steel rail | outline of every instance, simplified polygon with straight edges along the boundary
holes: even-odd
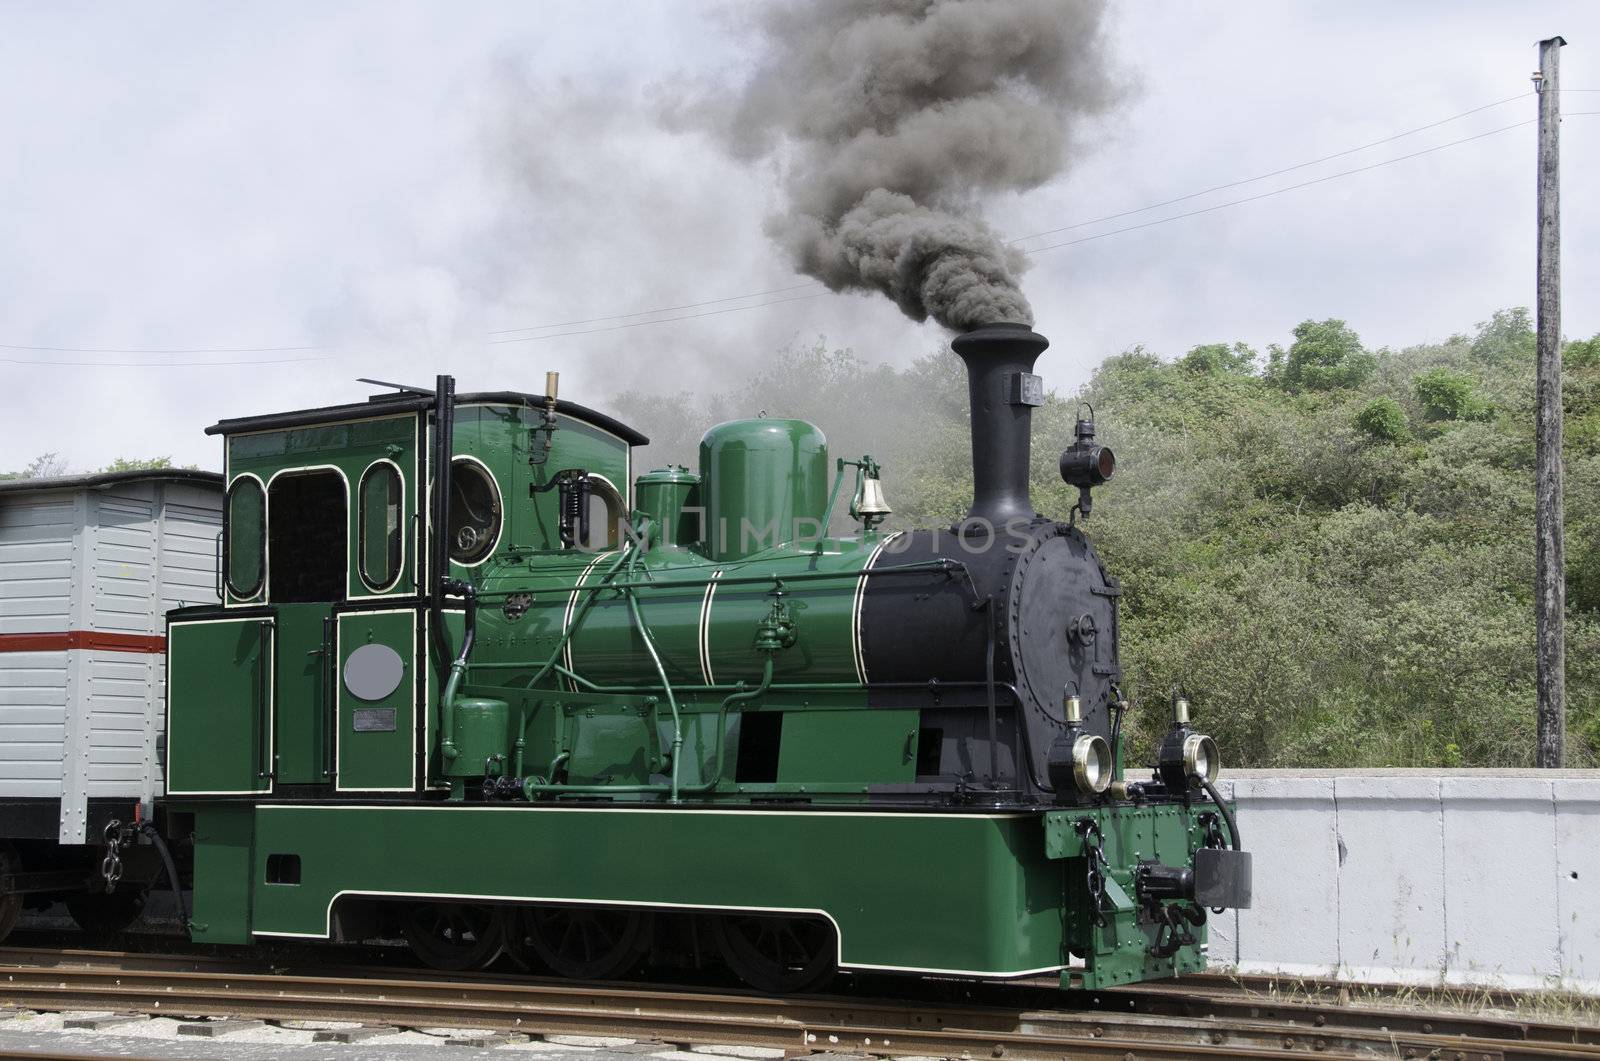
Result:
[[[1364,984],[1321,978],[1286,978],[1267,975],[1196,973],[1178,979],[1062,994],[1053,979],[978,985],[991,1000],[968,1008],[993,1010],[996,1002],[1030,1014],[1084,1011],[1145,1014],[1169,1017],[1290,1020],[1312,1029],[1365,1027],[1388,1031],[1600,1047],[1600,1028],[1503,1014],[1478,1014],[1445,1008],[1453,995],[1468,994],[1509,1010],[1518,998],[1509,991]],[[314,945],[293,961],[185,953],[0,947],[0,975],[6,965],[102,965],[127,971],[181,969],[192,971],[279,973],[359,979],[381,976],[390,980],[437,982],[438,974],[411,966],[392,967],[348,962],[355,948]],[[471,983],[509,985],[519,990],[541,985],[574,991],[570,981],[532,975],[475,973]],[[1437,998],[1441,1006],[1384,1006],[1361,999],[1353,1004],[1339,997],[1354,990],[1367,991],[1379,999],[1403,995],[1422,1003]],[[682,991],[673,985],[632,982],[600,986],[636,991],[649,987]],[[857,1009],[874,1004],[895,1004],[891,996],[852,1003]],[[1287,986],[1306,995],[1282,997],[1272,993]]]
[[[1105,1012],[825,998],[783,998],[606,984],[577,986],[510,977],[441,981],[390,970],[352,970],[349,974],[308,976],[259,972],[227,959],[83,952],[43,953],[46,964],[0,965],[0,983],[10,1004],[39,1008],[93,1008],[174,1015],[338,1020],[431,1027],[482,1028],[550,1034],[599,1034],[674,1042],[771,1046],[792,1052],[814,1050],[957,1056],[985,1053],[1020,1058],[1074,1056],[1105,1057],[1293,1056],[1311,1051],[1328,1056],[1397,1056],[1483,1058],[1600,1058],[1600,1045],[1522,1040],[1522,1022],[1478,1022],[1475,1031],[1498,1030],[1502,1035],[1427,1033],[1386,1025],[1317,1024],[1266,1006],[1250,1014]],[[1094,992],[1112,1007],[1145,993]],[[24,958],[18,950],[2,950],[0,962]],[[1162,989],[1170,1002],[1182,985]]]

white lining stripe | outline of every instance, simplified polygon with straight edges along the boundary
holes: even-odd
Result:
[[[949,819],[972,821],[1042,819],[1045,814],[1060,808],[1044,807],[1037,811],[974,812],[969,813],[905,811],[784,810],[770,809],[764,806],[735,809],[711,807],[629,806],[566,806],[553,804],[509,803],[400,805],[377,803],[264,803],[256,807],[256,811],[304,810],[347,812],[352,811],[425,812],[469,814],[506,812],[523,813],[602,814],[650,814],[733,815],[864,817],[900,820]]]
[[[325,927],[322,933],[307,933],[252,930],[252,935],[261,936],[323,939],[331,936],[331,911],[337,900],[347,895],[390,898],[435,898],[475,901],[502,901],[528,903],[553,903],[594,906],[734,911],[813,915],[827,919],[834,928],[837,966],[842,969],[867,969],[887,971],[929,973],[972,977],[1010,979],[1062,971],[1070,966],[1058,965],[1026,970],[984,971],[856,963],[845,963],[842,958],[842,932],[837,921],[828,911],[818,908],[739,906],[622,900],[599,900],[558,897],[531,897],[476,893],[451,893],[348,889],[339,891],[331,898],[325,911]]]
[[[577,579],[573,591],[566,608],[561,631],[561,635],[565,638],[562,649],[564,665],[569,672],[576,672],[573,660],[573,637],[566,636],[574,618],[580,593],[588,576],[599,563],[609,554],[601,553],[584,566]],[[565,681],[569,692],[578,693],[577,683],[568,677]]]
[[[888,544],[903,533],[897,531],[887,536],[876,546],[863,567],[856,586],[852,611],[852,642],[854,663],[859,683],[865,688],[868,682],[865,666],[862,639],[862,611],[864,600],[864,594],[869,572],[882,552]]]
[[[174,730],[171,724],[172,670],[174,640],[173,631],[179,627],[225,624],[264,623],[269,627],[268,647],[259,664],[266,669],[267,754],[269,763],[273,763],[276,752],[275,739],[275,677],[277,649],[276,615],[262,616],[244,616],[199,620],[181,620],[168,622],[167,679],[165,683],[166,731],[168,736],[166,790],[166,796],[250,796],[271,795],[275,789],[276,771],[275,766],[269,771],[266,789],[224,790],[199,790],[177,789],[173,787],[172,767],[176,760],[173,753]]]
[[[701,611],[699,625],[699,654],[703,680],[706,685],[715,685],[710,659],[709,632],[712,601],[716,586],[716,581],[724,573],[721,568],[712,572],[708,580]]]
[[[333,699],[334,765],[335,792],[410,793],[417,789],[417,764],[416,747],[418,716],[416,684],[418,660],[416,648],[416,608],[391,608],[387,609],[345,611],[335,614],[332,663],[337,681],[335,685],[336,694]],[[341,734],[343,717],[342,708],[347,690],[343,682],[342,621],[350,619],[393,614],[409,615],[414,619],[407,632],[410,645],[410,662],[407,668],[406,681],[410,683],[411,733],[406,753],[411,762],[411,781],[407,787],[353,787],[342,784],[345,772],[341,756],[343,749]],[[350,705],[355,710],[353,694]]]

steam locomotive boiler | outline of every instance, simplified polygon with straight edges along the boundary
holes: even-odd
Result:
[[[645,438],[607,416],[547,394],[457,394],[449,377],[358,404],[223,421],[227,484],[222,605],[170,613],[166,832],[193,838],[196,940],[233,944],[274,937],[363,938],[396,926],[425,960],[447,969],[478,967],[513,947],[567,977],[615,977],[649,959],[690,963],[716,953],[745,981],[766,991],[806,990],[840,969],[1002,978],[1059,972],[1064,987],[1096,987],[1202,968],[1207,908],[1248,905],[1250,867],[1229,808],[1216,793],[1217,747],[1192,727],[1182,698],[1149,779],[1124,778],[1116,584],[1075,522],[1116,467],[1086,419],[1060,467],[1081,501],[1066,523],[1037,514],[1027,492],[1031,412],[1044,398],[1033,364],[1048,342],[1023,325],[992,324],[954,340],[970,376],[975,501],[955,527],[889,532],[881,468],[869,457],[830,460],[823,432],[805,421],[759,418],[712,426],[701,441],[698,470],[670,466],[633,477],[631,453]],[[842,505],[860,529],[846,538],[829,531]]]

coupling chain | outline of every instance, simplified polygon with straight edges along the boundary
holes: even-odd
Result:
[[[1180,903],[1164,904],[1157,902],[1152,904],[1150,912],[1157,925],[1156,939],[1145,950],[1152,958],[1169,959],[1182,947],[1197,944],[1198,938],[1188,926],[1198,927],[1206,923],[1206,912],[1194,903]]]
[[[119,820],[113,819],[106,825],[103,836],[107,850],[100,867],[100,873],[104,883],[105,892],[109,894],[113,892],[123,875],[123,867],[120,855],[120,849],[126,838],[126,834]]]
[[[1082,839],[1087,866],[1086,873],[1086,888],[1091,906],[1091,916],[1097,926],[1104,926],[1113,909],[1106,887],[1110,869],[1103,851],[1103,834],[1097,822],[1089,818],[1082,818],[1075,823],[1076,830]]]

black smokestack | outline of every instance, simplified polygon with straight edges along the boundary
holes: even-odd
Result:
[[[974,483],[974,500],[966,520],[983,520],[996,530],[1015,520],[1030,521],[1037,517],[1029,493],[1032,409],[1043,401],[1042,380],[1031,372],[1037,359],[1050,342],[1022,323],[993,323],[959,335],[952,342],[953,351],[964,360],[968,372]]]

